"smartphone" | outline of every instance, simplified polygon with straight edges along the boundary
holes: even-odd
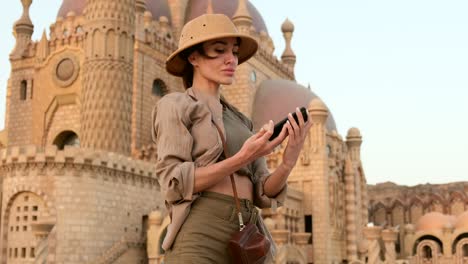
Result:
[[[277,137],[280,133],[284,125],[288,120],[287,116],[286,118],[285,118],[276,124],[275,124],[272,136],[269,139],[269,141],[271,141]],[[308,116],[307,111],[305,107],[301,107],[300,110],[301,113],[305,122],[307,122],[308,118]],[[295,121],[299,124],[299,121],[296,113],[295,110],[292,114]]]

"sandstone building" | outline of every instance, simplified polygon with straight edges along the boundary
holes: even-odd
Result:
[[[176,47],[179,34],[184,23],[206,12],[223,13],[231,17],[239,30],[256,38],[260,45],[258,53],[246,63],[238,67],[235,84],[222,88],[226,98],[252,119],[256,129],[269,119],[278,121],[297,106],[308,106],[314,123],[298,163],[289,179],[289,194],[285,205],[276,210],[268,209],[262,211],[266,223],[279,247],[276,263],[364,263],[372,243],[364,243],[373,236],[367,231],[368,210],[366,180],[360,157],[362,138],[358,128],[350,128],[345,138],[338,134],[335,122],[328,108],[314,93],[294,81],[295,55],[291,47],[294,25],[287,19],[281,27],[287,45],[280,59],[273,56],[274,46],[261,15],[248,0],[64,0],[56,20],[50,27],[50,34],[37,41],[31,39],[34,27],[28,12],[33,0],[22,0],[23,14],[13,27],[16,44],[10,55],[11,73],[8,83],[5,128],[0,134],[0,187],[1,194],[0,245],[0,263],[160,263],[164,257],[160,245],[169,221],[154,168],[156,149],[151,140],[151,111],[156,102],[167,93],[183,90],[182,81],[166,73],[164,66],[165,59]],[[272,170],[279,164],[283,149],[279,148],[267,160]],[[388,229],[387,248],[394,248],[394,232]]]
[[[369,220],[379,226],[389,226],[398,228],[398,235],[396,251],[397,258],[410,260],[410,263],[458,263],[463,264],[468,262],[468,182],[464,182],[435,185],[428,184],[410,187],[397,185],[391,182],[374,185],[368,186],[369,200]]]

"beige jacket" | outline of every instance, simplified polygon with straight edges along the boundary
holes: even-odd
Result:
[[[176,92],[164,96],[158,103],[152,113],[153,123],[153,139],[157,145],[157,156],[156,171],[166,204],[171,216],[171,222],[167,229],[167,233],[161,248],[166,250],[170,248],[177,234],[189,213],[191,204],[199,195],[193,193],[195,168],[209,165],[217,162],[223,151],[222,142],[217,130],[213,124],[212,119],[221,129],[226,138],[230,156],[239,150],[243,143],[244,138],[235,136],[246,132],[252,135],[252,125],[248,128],[239,120],[237,125],[231,120],[236,120],[232,111],[225,113],[230,115],[230,124],[226,128],[233,130],[239,129],[239,131],[228,131],[227,138],[223,118],[223,107],[218,98],[188,88],[185,93]],[[263,184],[270,175],[265,158],[261,157],[247,167],[235,172],[241,175],[246,175],[250,177],[254,186],[254,204],[259,208],[276,207],[278,201],[281,205],[286,197],[287,185],[274,197],[267,197],[264,193]],[[246,117],[242,115],[243,119],[251,123]],[[195,97],[197,101],[190,97]]]

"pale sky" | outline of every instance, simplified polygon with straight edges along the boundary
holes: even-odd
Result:
[[[363,141],[361,154],[368,183],[391,181],[401,184],[412,185],[423,183],[442,183],[468,180],[468,126],[465,121],[468,114],[468,0],[395,0],[391,1],[375,0],[287,0],[251,0],[263,17],[276,46],[275,55],[280,57],[285,45],[280,28],[283,21],[288,17],[295,25],[292,47],[297,56],[296,71],[297,82],[306,86],[310,83],[313,91],[322,98],[331,110],[340,133],[344,138],[349,128],[358,126],[363,136]],[[21,0],[6,1],[0,10],[0,105],[0,128],[4,128],[4,118],[6,85],[10,70],[8,56],[14,45],[11,26],[22,15]],[[54,21],[62,0],[34,1],[31,8],[31,18],[36,26],[33,39],[38,40],[45,29]]]

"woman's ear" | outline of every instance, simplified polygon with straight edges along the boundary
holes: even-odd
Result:
[[[198,56],[196,55],[199,55],[195,53],[197,52],[194,52],[188,56],[188,60],[190,64],[192,64],[193,67],[197,67],[198,65],[198,59],[197,61]]]

